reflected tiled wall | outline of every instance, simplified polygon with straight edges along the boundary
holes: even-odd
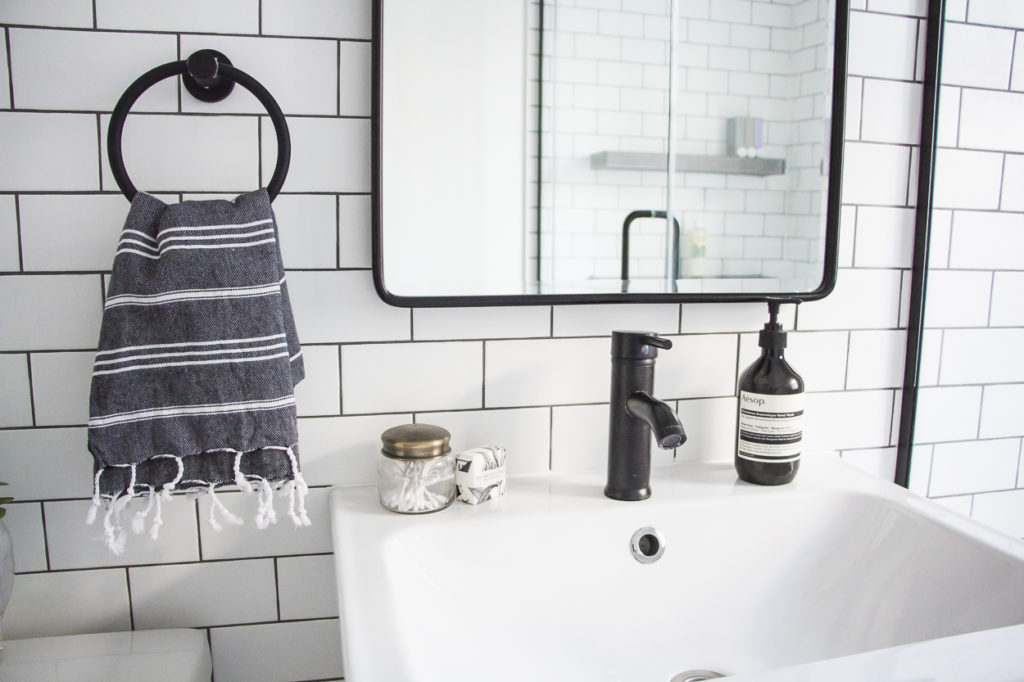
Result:
[[[657,392],[677,406],[691,437],[680,459],[718,459],[732,456],[736,371],[752,361],[764,312],[759,305],[657,305],[404,310],[385,306],[373,291],[369,266],[369,3],[365,0],[234,0],[218,3],[109,0],[65,0],[59,3],[0,3],[0,60],[0,110],[0,382],[0,475],[16,498],[4,520],[15,538],[19,577],[3,627],[6,637],[172,626],[203,627],[210,635],[217,681],[330,679],[341,675],[326,502],[329,485],[370,483],[381,430],[414,418],[447,426],[459,447],[497,441],[509,447],[513,473],[603,466],[606,446],[608,335],[613,328],[644,328],[670,335],[678,346],[659,360]],[[275,205],[308,377],[299,388],[300,440],[314,526],[299,532],[282,523],[263,533],[249,525],[217,534],[201,519],[209,503],[181,498],[166,506],[160,542],[133,536],[123,557],[109,557],[96,529],[82,525],[91,489],[91,460],[85,448],[87,386],[99,325],[104,279],[128,205],[111,181],[104,156],[107,115],[128,83],[150,67],[185,56],[199,45],[220,49],[274,92],[288,116],[294,142],[291,174]],[[898,416],[914,195],[923,2],[855,2],[839,283],[835,295],[798,311],[789,355],[809,384],[808,457],[836,452],[857,465],[891,478]],[[269,122],[242,92],[217,105],[197,105],[170,80],[145,94],[125,128],[126,164],[137,184],[170,201],[250,190],[269,177],[275,156]],[[942,390],[979,404],[982,412],[1002,409],[992,391],[1020,391],[1013,383],[988,388],[960,379]],[[251,519],[253,499],[225,492],[227,506]],[[1007,248],[964,249],[966,257],[1009,258]],[[175,115],[179,110],[222,113],[217,117]],[[953,429],[962,411],[953,409],[942,426]],[[992,308],[1016,314],[1012,300]],[[1012,325],[984,334],[1017,334]]]

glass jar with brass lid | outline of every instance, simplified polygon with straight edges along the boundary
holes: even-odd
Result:
[[[381,456],[378,466],[378,489],[380,501],[385,508],[395,512],[413,514],[433,512],[448,507],[455,498],[454,457],[450,447],[450,432],[440,427],[427,424],[407,424],[388,429],[381,436],[382,443]]]

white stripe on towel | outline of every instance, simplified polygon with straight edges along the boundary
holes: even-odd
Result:
[[[274,220],[271,218],[245,223],[218,225],[192,226],[182,226],[163,228],[158,231],[160,235],[172,232],[195,230],[199,231],[244,228],[270,223]]]
[[[213,350],[201,351],[185,351],[150,354],[141,354],[125,356],[119,358],[107,360],[96,360],[94,365],[116,364],[165,357],[176,357],[196,355],[220,355],[259,352],[270,350],[277,348],[284,348],[288,346],[287,341],[275,344],[246,348]]]
[[[264,361],[289,356],[287,352],[251,358],[230,358],[218,360],[204,360],[172,362],[138,365],[115,369],[94,371],[93,376],[112,374],[134,371],[162,368],[176,366],[210,365],[214,364],[241,363]]]
[[[135,295],[125,294],[108,298],[104,305],[104,309],[124,305],[136,305],[145,306],[192,300],[253,297],[279,293],[283,278],[280,282],[253,286],[215,289],[197,289],[170,291],[158,294]]]
[[[96,356],[115,354],[137,350],[164,348],[179,348],[189,346],[199,346],[222,345],[250,343],[270,340],[273,339],[284,338],[286,334],[282,333],[273,335],[238,339],[231,339],[204,341],[167,343],[129,346],[101,351],[97,352]]]
[[[229,403],[176,406],[138,410],[90,418],[89,423],[89,428],[99,428],[129,422],[166,418],[177,416],[186,416],[212,414],[225,414],[252,411],[262,411],[278,409],[291,406],[295,404],[294,394],[277,398],[263,400]]]
[[[274,243],[277,239],[272,238],[253,242],[244,242],[219,245],[175,245],[160,249],[162,254],[173,250],[184,249],[202,249],[206,250],[213,249],[239,248],[256,246],[270,243]],[[124,249],[118,249],[114,256],[124,253],[133,253],[147,257],[156,260],[160,259],[160,255],[153,255],[131,249],[126,248]]]
[[[204,241],[245,238],[273,233],[273,229],[265,229],[251,232],[241,233],[234,233],[219,235],[208,235],[190,236],[190,235],[161,238],[159,243],[162,251],[165,243],[176,241]]]

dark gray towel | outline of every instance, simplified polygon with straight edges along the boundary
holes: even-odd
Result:
[[[123,551],[126,533],[120,528],[120,514],[134,496],[148,495],[147,508],[136,513],[133,525],[139,533],[155,503],[151,534],[154,538],[161,523],[160,504],[174,490],[204,490],[212,494],[210,521],[217,528],[216,511],[233,524],[241,522],[216,499],[215,488],[230,483],[261,496],[256,522],[261,528],[276,520],[272,504],[273,489],[289,496],[289,512],[296,525],[309,525],[303,502],[306,487],[299,470],[294,386],[305,376],[301,351],[289,302],[273,213],[267,192],[262,189],[231,200],[188,201],[170,205],[141,192],[134,197],[116,253],[106,298],[90,396],[89,448],[95,459],[94,503],[88,520],[91,524],[102,499],[108,500],[104,526],[108,546],[116,553]]]

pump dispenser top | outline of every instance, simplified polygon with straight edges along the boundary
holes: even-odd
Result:
[[[774,299],[769,299],[768,303],[770,319],[759,333],[759,347],[780,353],[787,345],[787,335],[778,319],[781,301]]]

